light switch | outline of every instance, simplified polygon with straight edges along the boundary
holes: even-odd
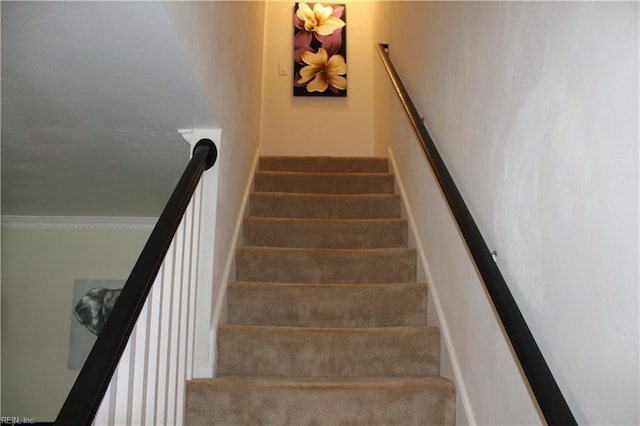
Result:
[[[288,75],[287,63],[280,62],[278,65],[278,73],[280,76],[284,76]]]

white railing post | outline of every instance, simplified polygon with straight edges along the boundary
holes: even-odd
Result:
[[[184,139],[189,143],[192,149],[198,141],[204,138],[212,140],[218,149],[218,160],[203,176],[202,183],[202,198],[200,214],[200,226],[198,251],[196,316],[195,331],[193,375],[188,377],[204,378],[213,377],[214,359],[214,344],[211,331],[212,306],[213,266],[215,242],[215,230],[219,181],[220,159],[223,152],[221,144],[222,136],[222,129],[189,129],[179,131]]]

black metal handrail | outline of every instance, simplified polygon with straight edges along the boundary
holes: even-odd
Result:
[[[377,49],[416,134],[457,223],[500,319],[545,419],[549,425],[577,425],[576,421],[545,360],[492,255],[471,214],[408,93],[405,88],[389,57],[388,44],[377,44]]]
[[[99,407],[140,313],[187,207],[204,171],[214,165],[217,158],[217,148],[210,139],[202,139],[194,147],[192,157],[176,186],[128,278],[111,313],[93,347],[61,409],[54,424],[62,426],[90,425]]]

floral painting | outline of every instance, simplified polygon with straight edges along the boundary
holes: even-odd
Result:
[[[294,96],[346,96],[347,92],[346,35],[346,9],[344,4],[312,3],[298,2],[294,8]]]

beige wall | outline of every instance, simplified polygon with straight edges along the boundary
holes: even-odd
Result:
[[[72,293],[75,279],[126,279],[143,247],[150,231],[113,229],[93,230],[40,228],[36,229],[3,229],[1,238],[2,248],[1,268],[2,272],[2,415],[24,417],[51,421],[56,417],[77,375],[77,371],[67,369],[67,363],[72,307]]]
[[[207,1],[203,2],[163,2],[185,51],[191,61],[222,131],[222,142],[219,148],[218,164],[220,168],[215,239],[215,253],[213,275],[212,306],[216,306],[221,287],[227,285],[223,276],[228,255],[234,243],[234,232],[238,215],[242,215],[241,206],[245,188],[258,147],[260,135],[260,111],[262,88],[262,54],[263,48],[265,3],[261,1]],[[202,345],[198,344],[196,350],[196,363],[208,357],[211,362],[214,354],[203,352]]]
[[[638,3],[590,2],[376,2],[376,30],[390,45],[391,57],[472,212],[491,250],[497,250],[497,261],[579,424],[639,424],[638,216],[639,173],[638,88],[639,56]],[[398,162],[410,198],[433,279],[432,285],[439,297],[452,344],[449,350],[461,374],[458,391],[464,394],[471,424],[540,424],[534,402],[523,383],[485,293],[436,186],[381,66],[376,62],[376,128],[377,152],[382,155],[390,145]]]
[[[293,43],[293,20],[294,2],[268,1],[266,9],[266,22],[263,79],[262,129],[261,150],[264,155],[308,155],[363,156],[373,155],[374,149],[372,120],[373,110],[372,62],[374,53],[371,26],[371,2],[346,1],[347,21],[347,58],[348,96],[344,98],[306,97],[292,97]],[[279,64],[284,64],[288,74],[284,77],[278,74]]]

